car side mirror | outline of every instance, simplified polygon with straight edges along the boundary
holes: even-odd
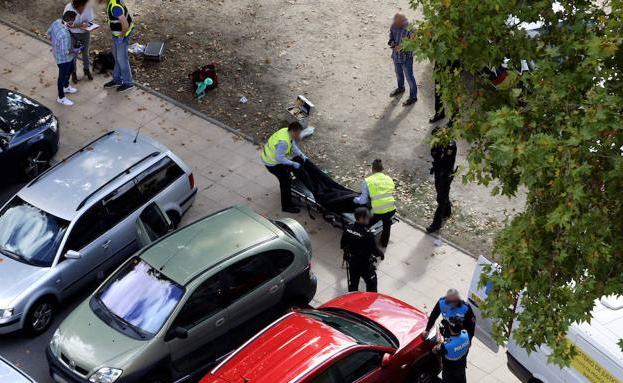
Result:
[[[67,259],[81,259],[81,253],[77,251],[72,250],[68,250],[65,254],[64,258],[65,257]]]
[[[186,328],[179,326],[176,327],[171,329],[167,335],[167,339],[165,340],[180,339],[187,339],[188,337],[188,331]]]
[[[381,365],[382,368],[386,368],[390,366],[393,360],[393,355],[389,354],[390,353],[385,353],[382,358]]]

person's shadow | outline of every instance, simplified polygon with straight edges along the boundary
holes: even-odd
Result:
[[[398,128],[399,124],[406,118],[411,111],[412,108],[408,107],[404,107],[397,115],[392,115],[397,106],[401,105],[401,98],[393,98],[384,109],[381,117],[364,135],[364,141],[369,145],[361,151],[362,158],[367,158],[374,153],[382,153],[389,149],[391,138]]]

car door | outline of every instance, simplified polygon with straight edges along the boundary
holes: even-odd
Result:
[[[226,299],[230,303],[229,310],[231,319],[229,325],[233,329],[246,325],[248,321],[280,303],[284,292],[284,280],[270,259],[270,252],[250,255],[227,267],[224,272],[224,276]]]
[[[188,373],[194,371],[200,367],[220,357],[229,351],[229,341],[227,335],[228,325],[228,311],[223,300],[224,293],[221,273],[217,273],[199,284],[197,288],[192,291],[170,327],[169,332],[173,331],[177,328],[182,328],[186,330],[188,335],[185,339],[177,338],[172,339],[164,338],[168,343],[172,362],[177,371]]]
[[[168,217],[160,208],[157,203],[153,202],[142,210],[135,222],[135,226],[138,244],[142,248],[147,246],[153,242],[166,235],[173,230],[173,225]]]
[[[388,382],[393,381],[391,376],[387,376],[381,366],[383,353],[375,350],[357,350],[340,359],[322,371],[317,376],[305,381],[311,383],[369,383]]]
[[[105,224],[105,212],[102,204],[98,202],[80,216],[70,230],[57,266],[60,270],[61,278],[56,282],[62,286],[62,295],[67,296],[73,294],[88,283],[93,281],[99,268],[106,263],[110,255],[110,239],[106,234],[108,229]]]
[[[479,286],[481,277],[485,272],[485,268],[490,267],[499,267],[495,264],[494,264],[482,256],[479,256],[470,284],[467,299],[472,308],[476,318],[476,337],[481,340],[484,344],[494,352],[498,351],[499,347],[493,339],[492,334],[493,322],[491,319],[487,318],[482,315],[481,305],[486,301],[489,292],[492,286],[489,284],[483,287]]]
[[[118,188],[104,198],[102,202],[106,212],[106,225],[110,228],[107,234],[110,250],[110,255],[111,259],[110,266],[114,268],[123,262],[139,249],[135,227],[136,221],[141,211],[140,207],[144,205],[145,201],[140,194],[135,181],[131,180]]]

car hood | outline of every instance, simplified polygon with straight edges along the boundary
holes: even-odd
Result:
[[[66,358],[77,366],[87,371],[91,374],[101,367],[108,367],[126,369],[136,355],[149,345],[149,340],[135,340],[114,329],[100,319],[89,307],[89,297],[75,309],[62,323],[59,328],[59,350]]]
[[[22,293],[45,275],[51,269],[43,267],[39,267],[20,262],[0,254],[0,281],[2,281],[0,288],[0,309],[11,308],[14,302]]]
[[[19,93],[6,89],[0,89],[0,121],[5,124],[0,124],[0,129],[3,129],[6,134],[14,134],[23,128],[29,126],[43,118],[52,115],[50,109],[27,97]]]
[[[425,329],[428,319],[427,315],[423,312],[397,299],[385,295],[374,293],[352,293],[335,299],[321,306],[321,308],[333,308],[345,310],[361,315],[379,324],[394,334],[399,343],[399,347],[402,348],[420,336]]]

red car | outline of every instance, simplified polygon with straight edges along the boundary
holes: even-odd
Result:
[[[433,343],[421,336],[428,319],[425,313],[395,298],[375,293],[351,293],[335,299],[316,309],[300,309],[287,314],[257,335],[232,354],[202,379],[201,383],[394,383],[408,382],[419,383],[432,381],[440,369],[439,359],[432,353]]]

